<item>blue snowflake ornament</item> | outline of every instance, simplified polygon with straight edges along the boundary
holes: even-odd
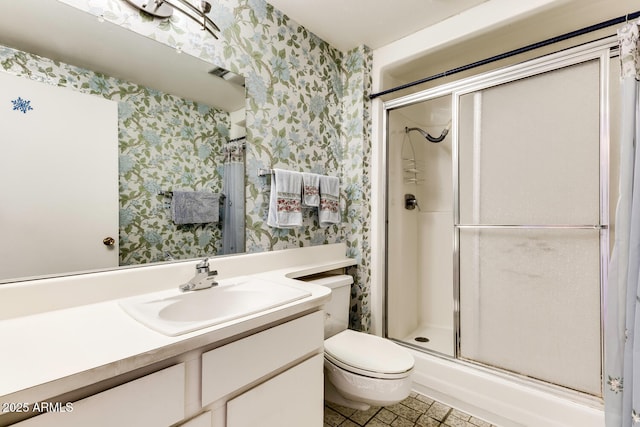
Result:
[[[13,105],[13,110],[16,111],[20,111],[26,114],[28,110],[29,111],[33,110],[33,106],[32,108],[30,104],[31,101],[22,99],[23,98],[19,97],[16,99],[11,101]]]

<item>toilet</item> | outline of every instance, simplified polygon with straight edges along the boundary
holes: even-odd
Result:
[[[313,277],[305,280],[318,285],[329,287],[332,291],[331,300],[325,305],[325,335],[324,348],[325,400],[348,407],[360,410],[366,410],[373,406],[384,406],[397,403],[409,396],[411,390],[414,359],[408,350],[386,339],[374,335],[347,329],[348,323],[351,286],[353,279],[350,275],[334,274],[326,274]]]

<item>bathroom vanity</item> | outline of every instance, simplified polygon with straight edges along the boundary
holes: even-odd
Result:
[[[305,291],[308,296],[274,307],[203,328],[171,336],[157,332],[126,313],[119,302],[148,293],[167,292],[188,279],[197,261],[71,277],[46,284],[42,281],[0,286],[0,309],[3,313],[10,297],[17,305],[27,305],[36,287],[57,286],[59,294],[47,302],[52,309],[30,308],[16,316],[0,320],[0,334],[3,338],[0,368],[0,425],[37,426],[112,426],[116,425],[213,427],[234,426],[321,426],[323,417],[323,345],[324,315],[322,309],[330,297],[329,289],[295,279],[352,265],[355,261],[345,257],[346,246],[337,244],[216,259],[215,266],[223,281],[238,276],[256,278]],[[95,288],[91,293],[79,292],[79,286]],[[93,301],[82,303],[90,294]]]

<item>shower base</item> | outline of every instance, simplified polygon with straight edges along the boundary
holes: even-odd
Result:
[[[452,329],[434,327],[427,325],[422,325],[403,338],[399,340],[413,346],[437,352],[448,355],[453,355],[454,349],[454,338]],[[428,341],[424,341],[425,337]]]

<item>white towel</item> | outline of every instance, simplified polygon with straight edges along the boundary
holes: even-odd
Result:
[[[340,187],[339,178],[327,176],[322,175],[319,179],[320,196],[319,217],[320,226],[327,226],[340,223],[341,219],[339,206],[340,202],[339,196],[340,192]]]
[[[292,228],[302,226],[302,211],[301,207],[302,191],[302,173],[289,171],[279,169],[275,169],[271,179],[271,191],[267,224],[272,227],[283,228]]]
[[[319,207],[320,202],[319,191],[319,183],[320,175],[312,173],[302,173],[303,183],[303,205],[310,207]]]
[[[186,224],[215,223],[219,221],[219,194],[205,191],[173,191],[171,207],[172,216],[174,223],[179,225]]]

